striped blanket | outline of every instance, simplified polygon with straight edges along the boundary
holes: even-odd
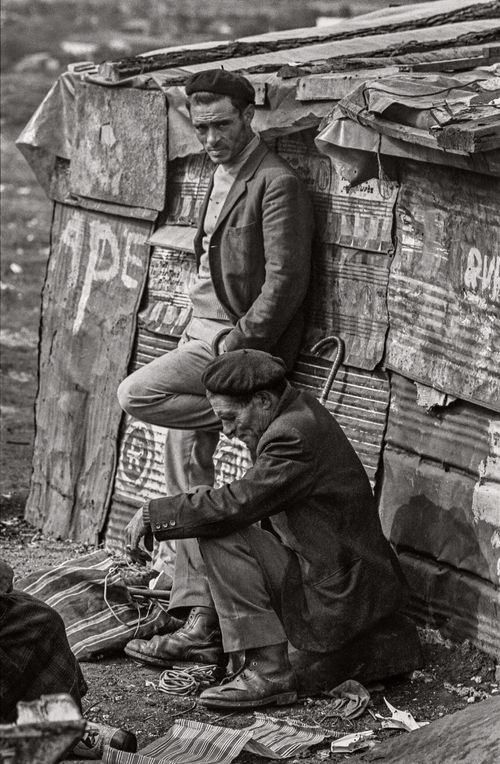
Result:
[[[16,587],[49,604],[60,614],[64,622],[69,643],[74,654],[80,661],[90,660],[109,651],[122,649],[128,641],[136,637],[149,638],[166,626],[170,619],[166,612],[157,604],[132,598],[121,578],[120,568],[115,559],[102,549],[85,556],[67,561],[55,567],[33,573],[16,583]]]
[[[103,753],[102,764],[230,764],[242,750],[248,751],[272,759],[281,760],[294,756],[299,756],[311,746],[322,743],[327,733],[319,728],[289,719],[280,719],[255,712],[254,723],[249,727],[236,729],[211,725],[203,722],[184,719],[177,720],[165,736],[153,742],[136,754],[118,751],[106,746]]]

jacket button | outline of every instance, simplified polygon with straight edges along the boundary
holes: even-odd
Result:
[[[171,520],[169,524],[171,525],[169,526],[174,526],[176,525],[176,521],[175,520]]]
[[[162,525],[161,527],[161,524],[156,524],[155,527],[157,530],[161,529]]]
[[[165,528],[169,527],[168,526],[168,523],[164,523],[162,527]]]

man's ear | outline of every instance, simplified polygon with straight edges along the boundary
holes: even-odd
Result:
[[[249,104],[243,111],[243,115],[245,123],[249,126],[251,123],[253,119],[255,112],[255,107],[253,104]]]
[[[267,390],[257,391],[256,395],[262,408],[266,410],[272,408],[273,404],[273,397]]]

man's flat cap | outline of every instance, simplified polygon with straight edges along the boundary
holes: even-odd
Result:
[[[252,105],[255,101],[255,91],[252,85],[244,76],[221,69],[209,69],[193,74],[188,80],[185,87],[186,95],[189,96],[197,92],[208,92],[242,99]]]
[[[282,360],[262,351],[251,349],[240,349],[222,354],[209,363],[202,374],[202,382],[210,393],[225,395],[247,395],[273,386],[286,376],[286,367]]]

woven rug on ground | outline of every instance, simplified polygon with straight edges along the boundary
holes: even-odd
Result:
[[[153,742],[137,753],[128,753],[105,747],[102,760],[104,764],[230,764],[242,750],[258,754],[270,759],[281,760],[300,755],[312,745],[316,745],[322,742],[326,736],[325,732],[319,728],[289,719],[280,719],[255,712],[253,725],[239,729],[216,726],[201,722],[183,719],[177,720],[165,736]]]
[[[63,618],[69,643],[74,654],[81,661],[91,660],[107,652],[122,649],[128,641],[134,638],[148,638],[161,631],[169,621],[169,617],[162,606],[154,602],[132,597],[123,583],[120,570],[125,565],[102,549],[80,558],[69,560],[55,567],[35,572],[18,582],[16,587],[51,605]]]

